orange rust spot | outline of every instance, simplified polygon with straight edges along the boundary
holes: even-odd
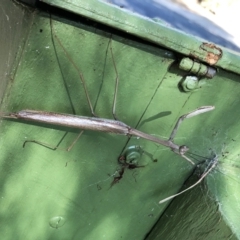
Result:
[[[206,55],[205,59],[208,64],[213,65],[217,63],[218,61],[222,56],[222,52],[221,48],[220,48],[216,46],[212,43],[202,43],[202,46],[201,44],[200,49],[204,50],[205,52],[206,50]]]

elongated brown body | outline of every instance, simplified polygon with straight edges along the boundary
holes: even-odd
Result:
[[[51,112],[40,111],[30,110],[24,110],[14,113],[9,113],[8,115],[4,115],[3,118],[23,119],[23,120],[39,122],[55,125],[63,126],[71,128],[83,129],[97,131],[112,133],[127,135],[131,136],[131,135],[143,138],[148,140],[170,148],[170,149],[179,154],[188,161],[194,164],[191,160],[184,155],[189,149],[184,145],[180,146],[175,144],[173,140],[182,121],[186,118],[190,118],[197,115],[213,110],[215,106],[203,106],[195,110],[180,117],[177,122],[168,140],[164,140],[151,135],[132,128],[124,123],[120,121],[101,118],[89,117],[66,114]]]
[[[85,129],[97,131],[108,132],[121,134],[128,135],[128,126],[122,122],[113,120],[100,118],[80,116],[75,115],[58,113],[52,112],[39,111],[29,110],[23,110],[15,113],[10,113],[9,116],[4,116],[4,118],[8,118],[23,119],[23,120],[39,122],[56,125],[74,128],[81,129]]]
[[[39,122],[50,124],[80,129],[83,129],[97,131],[112,133],[127,135],[132,135],[146,139],[171,148],[173,150],[179,150],[179,146],[170,141],[166,141],[132,128],[124,123],[123,122],[109,119],[90,117],[80,116],[51,112],[40,111],[30,110],[24,110],[14,113],[10,113],[9,115],[5,115],[4,118],[23,119],[23,120]]]

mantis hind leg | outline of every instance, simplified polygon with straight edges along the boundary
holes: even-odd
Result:
[[[114,93],[112,109],[112,114],[115,120],[119,120],[118,119],[116,115],[116,110],[117,98],[118,92],[119,78],[118,69],[117,71],[116,63],[114,57],[112,45],[112,38],[110,38],[108,45],[108,49],[110,49],[111,56],[114,68],[115,73],[116,75],[115,84]]]

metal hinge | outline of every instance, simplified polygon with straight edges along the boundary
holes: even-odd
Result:
[[[184,91],[187,92],[194,90],[198,88],[199,88],[199,80],[204,77],[205,78],[207,78],[212,79],[215,75],[217,71],[216,69],[212,67],[199,62],[197,62],[189,58],[184,58],[180,61],[179,66],[179,68],[187,72],[192,75],[190,75],[186,76],[181,83],[181,85]]]

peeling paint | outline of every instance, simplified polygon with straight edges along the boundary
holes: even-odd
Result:
[[[212,43],[204,43],[200,46],[200,50],[201,49],[207,52],[206,59],[205,57],[206,62],[210,64],[211,65],[213,65],[217,63],[218,61],[222,56],[222,49],[218,47]]]

